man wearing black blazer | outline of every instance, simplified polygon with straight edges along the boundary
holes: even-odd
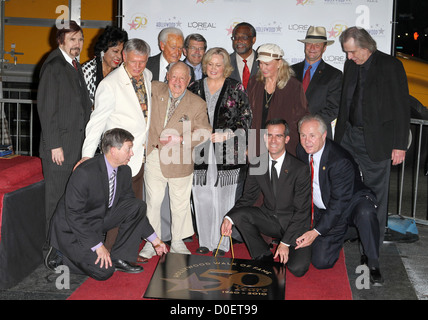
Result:
[[[161,52],[155,56],[149,57],[146,67],[148,69],[152,72],[153,76],[152,80],[164,82],[166,80],[166,76],[168,69],[169,64],[174,63],[180,60],[182,55],[184,43],[184,38],[183,34],[181,30],[177,28],[170,27],[168,28],[162,29],[158,36],[158,44]]]
[[[60,201],[51,222],[49,237],[51,247],[45,259],[45,264],[51,271],[63,264],[69,267],[71,273],[82,273],[98,280],[105,280],[112,276],[115,270],[131,273],[137,273],[143,271],[142,267],[133,263],[137,258],[138,250],[142,237],[153,244],[157,254],[166,253],[166,248],[156,235],[146,216],[146,205],[142,200],[136,199],[132,187],[132,175],[130,167],[126,166],[133,154],[132,150],[134,137],[126,130],[115,128],[105,132],[101,142],[102,154],[88,160],[79,165],[71,176],[64,195]],[[118,235],[110,253],[104,245],[104,236],[107,232],[115,227],[119,228]]]
[[[74,166],[81,157],[81,150],[85,135],[85,127],[89,119],[92,105],[85,83],[80,64],[76,59],[82,50],[83,42],[83,31],[75,21],[69,21],[69,26],[58,29],[56,37],[59,47],[49,54],[41,69],[37,97],[37,107],[41,125],[40,156],[42,160],[45,188],[46,214],[47,226],[57,204],[65,189],[66,184]]]
[[[258,71],[257,52],[252,48],[256,41],[256,29],[250,24],[246,22],[243,22],[236,25],[233,30],[231,40],[232,38],[232,45],[234,52],[230,54],[231,64],[233,68],[233,72],[229,77],[242,83],[246,89],[249,78],[257,74]],[[249,76],[245,78],[244,74],[245,62],[249,72]]]
[[[302,118],[299,122],[300,143],[297,148],[297,157],[310,166],[313,175],[312,184],[313,206],[313,228],[298,238],[296,250],[312,245],[312,264],[319,269],[324,269],[333,267],[338,258],[349,226],[356,227],[363,248],[362,263],[366,263],[370,271],[370,278],[373,284],[379,284],[383,282],[379,267],[379,226],[376,210],[377,206],[375,194],[362,183],[360,173],[356,164],[351,155],[342,147],[326,137],[327,126],[320,115],[309,115]]]
[[[265,137],[267,147],[269,152],[263,160],[270,163],[264,174],[252,174],[254,165],[250,165],[249,171],[242,196],[228,213],[223,221],[221,228],[222,235],[230,236],[232,231],[232,225],[236,226],[243,238],[253,259],[265,261],[271,261],[278,257],[280,262],[287,265],[290,272],[299,277],[306,273],[310,264],[311,251],[310,247],[299,250],[295,250],[297,238],[310,229],[310,206],[311,202],[310,177],[309,167],[285,151],[285,146],[290,138],[288,134],[288,126],[284,119],[273,119],[266,123],[267,133]],[[278,238],[280,242],[274,256],[262,235]],[[259,207],[253,206],[261,194],[263,194],[263,204]]]
[[[341,101],[335,134],[335,140],[351,153],[361,170],[365,184],[375,193],[379,203],[378,216],[380,227],[380,243],[383,243],[385,227],[387,223],[389,183],[391,165],[401,164],[405,158],[407,148],[410,122],[410,103],[406,73],[401,62],[396,58],[381,52],[377,50],[376,43],[366,30],[356,27],[352,27],[345,30],[340,37],[340,41],[348,59],[345,63]]]
[[[303,82],[307,71],[308,71],[308,78],[307,87],[304,87],[310,113],[313,114],[319,114],[324,120],[327,125],[327,137],[333,139],[333,133],[331,124],[337,117],[339,108],[342,80],[342,72],[325,62],[322,57],[328,46],[335,42],[332,40],[327,40],[325,27],[317,27],[311,26],[308,30],[305,39],[297,41],[304,43],[305,60],[299,63],[292,65],[296,78]]]

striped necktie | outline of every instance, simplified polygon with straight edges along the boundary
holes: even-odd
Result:
[[[113,202],[114,188],[116,175],[116,171],[114,169],[109,179],[109,207],[111,207]]]

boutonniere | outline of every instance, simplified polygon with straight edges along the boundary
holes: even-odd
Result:
[[[183,115],[179,120],[179,122],[189,121],[189,117],[187,115]]]
[[[286,169],[284,170],[285,174],[288,174],[288,170]]]

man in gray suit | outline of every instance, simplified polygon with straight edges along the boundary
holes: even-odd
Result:
[[[230,77],[242,83],[246,89],[247,88],[247,84],[250,77],[255,75],[258,70],[258,65],[256,61],[257,54],[253,47],[256,41],[256,30],[252,25],[246,22],[238,23],[233,30],[231,39],[234,52],[230,56],[232,65],[234,69]]]
[[[49,54],[41,69],[37,100],[37,105],[41,126],[40,156],[42,161],[45,183],[46,219],[48,224],[60,198],[64,192],[66,184],[74,166],[81,157],[81,150],[84,139],[86,125],[89,119],[92,104],[86,86],[80,64],[76,59],[80,54],[83,46],[83,31],[75,21],[69,21],[68,26],[57,30],[56,38],[59,47]]]

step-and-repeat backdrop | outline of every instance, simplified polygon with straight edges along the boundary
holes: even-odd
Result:
[[[285,58],[291,65],[304,59],[303,44],[297,39],[304,39],[309,26],[325,26],[328,39],[335,40],[334,44],[329,46],[323,57],[326,62],[341,70],[346,59],[339,42],[339,37],[346,28],[353,26],[359,26],[365,28],[373,37],[377,41],[378,49],[387,53],[391,53],[393,10],[394,0],[123,0],[123,27],[128,33],[130,38],[142,38],[151,45],[152,55],[159,53],[159,48],[157,42],[157,36],[162,29],[168,27],[176,27],[181,29],[185,36],[191,33],[200,33],[207,39],[208,48],[218,46],[225,48],[229,52],[233,51],[230,37],[234,26],[243,21],[251,23],[257,29],[257,39],[254,49],[265,43],[274,43],[280,46],[285,52]]]

